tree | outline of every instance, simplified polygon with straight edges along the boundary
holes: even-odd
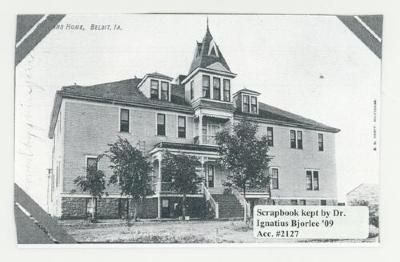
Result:
[[[268,193],[270,193],[269,175],[266,175],[271,158],[268,155],[269,148],[267,138],[265,135],[261,137],[257,136],[258,129],[258,125],[245,119],[244,119],[234,124],[232,129],[226,128],[216,134],[216,142],[219,147],[219,154],[221,157],[221,162],[230,172],[227,178],[227,182],[237,187],[242,190],[245,198],[246,198],[246,189],[251,188],[266,188]]]
[[[196,174],[196,168],[200,163],[196,157],[185,154],[172,154],[167,151],[164,156],[162,163],[162,172],[163,180],[171,183],[171,189],[182,195],[182,200],[181,204],[182,208],[182,216],[184,220],[186,216],[186,195],[192,193],[196,193],[199,184],[203,180]]]
[[[79,176],[74,179],[74,183],[84,192],[88,191],[91,196],[92,209],[90,213],[91,213],[91,222],[95,222],[97,218],[96,209],[97,211],[97,200],[101,198],[104,193],[105,195],[105,175],[103,171],[97,169],[97,165],[92,165],[87,167],[85,176]],[[99,161],[100,157],[96,160]]]
[[[139,200],[141,203],[145,196],[152,194],[151,183],[152,176],[151,175],[152,167],[150,161],[145,157],[141,151],[132,146],[126,138],[124,139],[118,136],[118,140],[112,144],[108,144],[109,150],[104,153],[109,158],[111,163],[110,167],[113,171],[113,175],[110,177],[109,184],[118,184],[121,191],[121,195],[126,195],[131,199],[134,205],[134,221],[137,221]],[[127,220],[130,221],[129,206],[129,198],[127,201]]]

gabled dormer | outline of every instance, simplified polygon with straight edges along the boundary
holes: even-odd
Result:
[[[235,107],[241,112],[251,114],[258,114],[259,112],[258,95],[259,97],[260,93],[256,91],[245,88],[238,91],[233,95],[233,99]]]
[[[156,72],[154,73],[146,74],[138,85],[137,89],[138,88],[147,98],[156,100],[171,101],[171,86],[173,78]]]
[[[231,92],[232,84],[232,80],[237,76],[231,70],[218,46],[210,32],[208,25],[207,26],[207,30],[202,42],[197,42],[196,45],[193,59],[187,77],[180,82],[185,86],[185,100],[190,103],[197,103],[201,100],[212,100],[212,102],[219,102],[232,104],[232,96]]]

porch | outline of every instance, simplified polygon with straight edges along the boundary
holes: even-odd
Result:
[[[150,153],[152,157],[153,169],[153,178],[152,189],[157,200],[158,218],[175,217],[179,211],[181,194],[175,191],[170,181],[167,181],[163,178],[161,165],[165,151],[167,150],[171,153],[183,153],[198,157],[200,164],[196,169],[197,176],[201,178],[202,182],[198,185],[196,190],[187,196],[196,207],[210,213],[215,218],[221,218],[221,215],[226,217],[231,214],[238,214],[243,213],[244,208],[250,210],[247,202],[239,191],[232,189],[229,193],[225,194],[226,187],[224,185],[227,179],[229,172],[219,162],[218,147],[209,145],[183,144],[178,143],[160,142]],[[267,191],[262,189],[250,190],[246,190],[246,195],[253,195],[253,197],[263,197],[267,196]],[[192,207],[187,208],[192,209]]]

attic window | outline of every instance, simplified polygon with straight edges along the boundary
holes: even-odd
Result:
[[[213,40],[210,44],[208,54],[210,56],[214,56],[218,57],[219,56],[218,54],[217,47],[214,41]]]
[[[213,46],[210,52],[210,55],[215,56],[217,56],[216,53],[215,49]]]

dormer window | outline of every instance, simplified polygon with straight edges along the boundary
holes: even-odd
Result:
[[[253,96],[251,96],[251,113],[257,113],[257,97]]]
[[[162,80],[161,85],[161,100],[165,100],[168,101],[169,99],[169,83],[167,82],[163,82]]]
[[[214,56],[218,57],[219,56],[218,54],[217,47],[214,41],[215,40],[212,40],[209,47],[208,55],[210,56]]]
[[[153,99],[159,99],[159,81],[155,80],[151,80],[150,85],[151,83],[150,98]]]
[[[250,112],[249,99],[249,95],[243,95],[243,112],[248,112],[246,113]]]

